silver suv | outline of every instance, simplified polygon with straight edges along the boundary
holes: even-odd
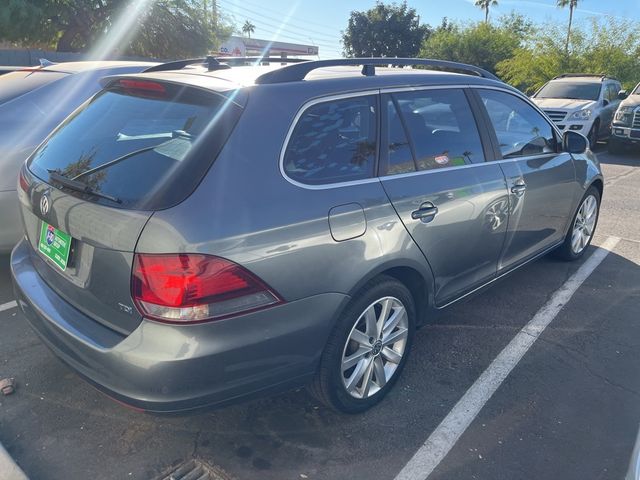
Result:
[[[590,148],[595,148],[597,141],[608,139],[611,133],[611,125],[614,114],[623,96],[621,83],[617,79],[603,75],[579,74],[562,74],[547,83],[533,95],[532,100],[539,107],[553,120],[561,131],[575,131],[587,136],[590,142]]]
[[[524,95],[477,67],[430,60],[385,58],[314,61],[286,65],[231,66],[211,59],[203,65],[184,62],[155,67],[146,73],[105,78],[103,91],[69,117],[30,158],[19,176],[19,196],[25,236],[12,253],[11,266],[17,300],[35,331],[54,352],[97,387],[119,401],[147,411],[184,410],[306,385],[325,403],[344,412],[362,412],[376,403],[394,386],[407,360],[417,327],[433,320],[437,312],[552,250],[569,261],[582,257],[594,234],[603,188],[603,175],[583,136],[570,131],[563,135]],[[457,73],[387,66],[453,68]]]

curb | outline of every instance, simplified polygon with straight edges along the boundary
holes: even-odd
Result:
[[[1,444],[0,445],[0,480],[28,480],[28,477],[24,473],[21,468],[17,465]]]

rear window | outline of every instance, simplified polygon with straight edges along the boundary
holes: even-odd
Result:
[[[25,94],[56,81],[67,76],[67,73],[51,71],[15,71],[0,76],[0,105]]]
[[[284,169],[288,176],[294,180],[311,185],[327,184],[365,179],[373,176],[376,153],[376,140],[377,124],[375,106],[377,101],[372,95],[329,101],[311,106],[302,115],[293,131],[284,156]]]
[[[221,149],[237,120],[241,109],[234,103],[215,93],[175,85],[135,80],[121,80],[100,93],[61,124],[52,135],[32,156],[28,167],[36,175],[58,188],[56,177],[62,176],[88,187],[93,194],[85,194],[61,185],[62,189],[96,202],[122,208],[153,210],[167,208],[181,201],[193,191]]]

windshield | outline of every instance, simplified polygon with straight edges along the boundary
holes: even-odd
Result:
[[[151,82],[120,80],[128,83],[125,88],[120,84],[103,91],[65,121],[43,145],[32,156],[29,167],[37,176],[57,186],[51,174],[87,185],[85,189],[95,193],[96,201],[110,203],[109,198],[118,199],[117,205],[125,208],[146,209],[166,208],[182,200],[197,184],[214,157],[200,153],[205,147],[209,154],[220,149],[237,118],[237,106],[212,93]],[[209,139],[211,130],[216,130],[213,140]]]
[[[562,81],[555,82],[549,82],[540,90],[536,96],[536,98],[552,98],[567,99],[588,100],[597,101],[600,95],[601,85],[600,83],[593,83],[579,82],[573,83]]]
[[[640,82],[635,88],[632,93],[634,95],[640,95]]]

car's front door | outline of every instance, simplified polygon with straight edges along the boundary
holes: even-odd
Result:
[[[382,184],[408,232],[424,254],[435,277],[435,301],[438,306],[443,305],[495,276],[499,256],[505,239],[508,213],[508,197],[504,176],[498,163],[485,162],[486,157],[480,131],[485,138],[485,147],[490,143],[485,130],[479,130],[465,90],[461,88],[429,89],[389,93],[382,96],[382,132],[380,172]]]
[[[499,90],[479,88],[477,92],[495,133],[494,141],[501,159],[498,163],[504,172],[509,190],[509,219],[506,240],[499,264],[499,271],[513,267],[546,249],[562,241],[575,206],[577,191],[574,162],[570,154],[561,151],[559,138],[550,123],[531,105],[517,94]]]

